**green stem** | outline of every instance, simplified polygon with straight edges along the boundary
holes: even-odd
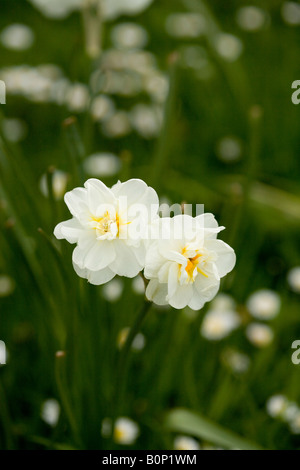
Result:
[[[145,299],[145,301],[134,323],[129,332],[124,345],[120,353],[117,369],[115,389],[115,394],[113,420],[112,433],[113,431],[116,418],[121,410],[121,406],[123,402],[123,399],[126,381],[127,374],[130,362],[130,350],[135,337],[136,337],[145,318],[152,305],[152,303]]]
[[[81,442],[77,426],[76,420],[74,416],[72,404],[70,402],[66,381],[65,372],[65,358],[64,354],[60,355],[60,356],[56,355],[55,371],[55,375],[57,387],[60,397],[62,405],[64,411],[68,421],[74,438],[74,442],[81,448]]]

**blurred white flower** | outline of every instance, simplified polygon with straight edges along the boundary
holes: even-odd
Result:
[[[83,5],[83,0],[29,0],[41,13],[47,17],[55,19],[63,19],[67,17],[71,13],[75,10],[79,9]]]
[[[236,303],[232,296],[229,295],[224,293],[219,293],[213,300],[211,304],[212,309],[215,310],[225,311],[226,310],[235,310],[236,304]]]
[[[177,436],[174,440],[174,450],[199,450],[201,449],[199,443],[195,439],[188,436],[187,436],[181,435],[183,436]]]
[[[11,142],[15,143],[19,142],[25,138],[27,133],[27,127],[25,122],[17,118],[5,118],[2,122],[2,127],[3,133],[7,140]]]
[[[0,298],[3,297],[9,296],[10,295],[14,292],[15,288],[15,281],[9,276],[5,274],[1,274],[0,277]]]
[[[148,40],[148,35],[146,30],[141,26],[135,23],[120,23],[113,28],[111,32],[111,38],[113,43],[115,47],[122,49],[136,49],[143,48],[147,44]]]
[[[114,103],[111,98],[105,95],[100,95],[96,97],[92,101],[91,105],[91,109],[90,111],[92,116],[95,121],[101,121],[106,119],[110,117],[114,113],[115,109]]]
[[[93,88],[98,92],[109,94],[114,94],[128,97],[135,96],[142,91],[142,78],[139,72],[133,70],[129,67],[118,67],[117,70],[108,69],[98,75],[98,72],[95,72],[91,78],[91,83]]]
[[[8,352],[5,344],[3,340],[0,340],[0,369],[3,366],[7,364],[8,358]]]
[[[249,369],[250,363],[251,362],[249,357],[245,354],[238,351],[234,349],[226,349],[222,354],[222,358],[225,364],[226,365],[234,372],[238,374],[240,374],[244,373]]]
[[[231,310],[209,310],[205,316],[202,323],[200,330],[202,336],[209,340],[221,340],[227,336],[240,325],[240,317],[235,311]]]
[[[132,344],[132,349],[136,351],[140,351],[140,350],[144,349],[146,342],[145,336],[141,333],[138,333],[135,337]]]
[[[72,85],[68,92],[66,100],[66,103],[68,107],[71,111],[78,112],[83,112],[88,108],[90,100],[90,96],[88,88],[86,85],[78,83],[77,83],[73,85]]]
[[[114,138],[119,138],[123,137],[127,135],[131,132],[131,128],[130,121],[128,114],[124,111],[118,111],[104,122],[102,128],[103,132],[107,137]]]
[[[200,46],[187,46],[182,49],[182,55],[181,53],[182,60],[182,64],[186,67],[191,68],[196,70],[200,70],[208,66],[208,57],[207,52],[204,47]]]
[[[121,417],[116,420],[114,428],[114,439],[116,443],[124,445],[129,445],[133,444],[136,440],[139,434],[139,427],[136,422],[126,417]]]
[[[66,172],[59,170],[55,170],[52,175],[52,186],[53,194],[56,200],[58,200],[62,199],[66,191],[68,180],[68,175]],[[48,192],[47,175],[43,174],[40,180],[39,186],[42,193],[45,197],[49,196]]]
[[[138,351],[142,350],[145,346],[145,337],[142,333],[138,333],[133,340],[131,347],[133,350]],[[122,349],[127,339],[130,329],[131,328],[127,327],[121,330],[118,335],[117,340],[117,345],[119,349]]]
[[[287,279],[290,287],[294,292],[299,293],[300,293],[300,266],[296,266],[298,267],[295,267],[288,272]]]
[[[252,323],[247,326],[246,331],[246,335],[249,341],[255,346],[261,348],[266,347],[273,341],[274,335],[273,330],[268,326],[263,324],[257,323]]]
[[[281,10],[281,14],[283,19],[288,25],[295,26],[300,24],[300,4],[295,2],[284,2],[282,5]]]
[[[152,106],[152,107],[142,104],[136,104],[132,109],[130,113],[130,118],[132,126],[140,135],[147,139],[157,137],[160,132],[163,118],[162,111],[160,108]]]
[[[154,0],[103,0],[102,5],[104,18],[107,20],[112,20],[124,14],[127,15],[135,15],[140,13],[146,9]]]
[[[267,400],[266,407],[268,413],[271,417],[276,418],[282,416],[288,405],[288,399],[283,395],[277,394],[279,395],[274,395],[272,396]]]
[[[271,290],[265,289],[261,289],[251,294],[246,303],[246,305],[251,315],[256,318],[263,320],[268,320],[272,319],[278,315],[280,310],[281,304],[281,300],[278,294]]]
[[[300,434],[300,410],[298,409],[290,423],[289,422],[290,429],[292,433],[297,435]]]
[[[123,291],[124,286],[122,280],[120,279],[115,278],[103,286],[102,291],[102,295],[106,300],[110,302],[114,302],[118,300],[121,296]]]
[[[58,421],[60,413],[60,406],[57,400],[53,399],[47,399],[42,405],[41,414],[41,418],[49,425],[53,427],[55,427]]]
[[[66,97],[67,97],[72,87],[72,86],[71,82],[67,79],[62,77],[53,81],[51,88],[50,94],[49,95],[49,99],[50,101],[55,103],[58,105],[64,105],[66,101]]]
[[[27,49],[31,47],[34,41],[34,34],[31,28],[23,24],[11,24],[2,30],[0,37],[0,42],[1,40],[2,45],[9,49],[22,51]]]
[[[238,161],[241,158],[243,149],[241,140],[236,137],[232,136],[226,136],[219,140],[216,147],[216,152],[219,159],[227,163],[230,163]]]
[[[103,61],[103,68],[109,70],[116,70],[120,71],[123,70],[132,71],[136,72],[145,77],[149,74],[155,73],[162,74],[156,70],[157,63],[156,58],[152,53],[144,51],[121,50],[113,49],[107,49],[103,54],[102,63]],[[94,81],[99,82],[99,74],[96,73],[94,76]],[[98,79],[96,81],[95,77]]]
[[[215,296],[219,288],[220,279],[233,269],[235,262],[235,254],[232,248],[222,241],[216,239],[217,235],[224,227],[219,227],[212,214],[202,214],[195,218],[188,215],[178,215],[172,218],[161,218],[156,226],[157,233],[151,235],[154,239],[158,233],[157,239],[150,244],[146,256],[145,277],[150,280],[146,290],[146,295],[148,299],[159,305],[170,304],[173,308],[181,309],[188,306],[194,310],[202,308],[204,304]]]
[[[113,176],[119,172],[121,168],[121,162],[120,158],[115,155],[111,153],[107,153],[103,152],[104,153],[96,153],[91,155],[84,160],[84,169],[87,174],[92,176],[99,177],[106,177]]]
[[[246,6],[240,7],[237,11],[236,16],[236,20],[241,29],[252,32],[257,31],[261,29],[265,26],[267,18],[266,12],[262,8],[252,5],[248,5],[250,6]]]
[[[166,22],[166,30],[168,34],[175,37],[185,38],[195,38],[206,33],[207,26],[205,18],[201,15],[196,13],[173,13],[168,16]]]
[[[146,74],[144,78],[144,88],[146,92],[150,95],[153,100],[159,103],[164,103],[168,95],[169,89],[169,81],[168,77],[161,73],[157,71],[152,70],[152,71]]]
[[[241,40],[237,37],[233,35],[226,33],[219,33],[215,38],[215,48],[219,55],[225,60],[232,62],[236,61],[240,56],[243,50],[243,44]]]
[[[65,239],[69,242],[78,244],[73,252],[73,265],[76,272],[79,276],[87,279],[90,283],[98,285],[103,284],[111,280],[116,274],[122,276],[133,278],[143,269],[145,260],[145,240],[148,234],[148,227],[156,218],[159,205],[157,195],[153,188],[147,186],[143,180],[132,179],[124,183],[119,182],[110,189],[102,181],[95,179],[90,179],[85,182],[84,188],[76,188],[65,194],[65,201],[73,217],[72,219],[62,222],[55,227],[54,234],[59,239]]]
[[[285,409],[283,410],[282,417],[283,420],[290,423],[294,421],[295,417],[300,413],[300,410],[297,404],[297,403],[289,401]]]
[[[133,280],[132,283],[132,287],[133,291],[137,294],[144,294],[145,292],[145,285],[143,280],[140,276],[136,276]]]

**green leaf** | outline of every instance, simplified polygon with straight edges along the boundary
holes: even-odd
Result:
[[[260,446],[254,443],[250,442],[243,438],[213,422],[201,416],[194,412],[184,409],[179,408],[170,411],[165,418],[165,425],[167,429],[173,432],[177,432],[189,434],[216,445],[231,449],[248,450],[263,450]]]

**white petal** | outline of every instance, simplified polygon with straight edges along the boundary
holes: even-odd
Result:
[[[88,199],[89,207],[93,214],[97,215],[97,211],[102,205],[102,211],[106,205],[110,205],[113,209],[116,202],[115,198],[111,190],[101,181],[97,179],[92,178],[87,180],[84,185],[87,190]]]
[[[195,281],[193,295],[188,305],[191,309],[195,310],[199,310],[203,307],[205,303],[213,299],[217,293],[219,289],[219,281],[213,280],[207,280],[207,278],[201,279],[198,275]]]
[[[74,262],[73,265],[74,269],[78,276],[88,280],[91,284],[98,285],[100,285],[108,282],[116,275],[109,269],[111,268],[106,268],[99,271],[90,271],[86,269],[82,269],[78,267]]]
[[[71,191],[67,192],[64,197],[65,202],[69,209],[72,215],[76,217],[79,217],[82,212],[84,212],[88,211],[87,191],[83,188],[76,188]]]
[[[115,250],[112,242],[108,241],[100,241],[96,240],[94,244],[90,247],[84,258],[84,267],[92,271],[98,271],[105,268],[111,264],[115,260],[116,256]]]
[[[217,255],[217,260],[214,262],[217,268],[220,277],[224,276],[234,268],[236,261],[236,256],[234,250],[227,244],[221,240],[207,240],[205,243],[206,248],[211,251],[215,252]]]
[[[146,289],[146,295],[147,299],[154,302],[155,304],[160,305],[167,305],[168,303],[166,299],[167,295],[167,284],[161,284],[155,279],[151,279]]]
[[[128,207],[135,203],[137,203],[144,197],[146,192],[147,192],[148,188],[147,184],[143,181],[139,179],[131,179],[123,183],[119,183],[111,188],[112,192],[117,198],[122,197],[126,197],[127,208]]]
[[[144,267],[145,266],[146,248],[145,244],[142,240],[140,244],[141,245],[134,247],[134,253],[137,259],[139,264]]]
[[[70,243],[76,243],[84,231],[82,226],[76,218],[72,218],[72,219],[67,220],[60,223],[56,226],[54,230],[54,234],[57,239],[65,239]]]
[[[94,285],[101,285],[108,282],[115,277],[115,273],[108,267],[102,270],[96,271],[90,271],[88,272],[88,276],[87,278],[89,282],[90,283]]]
[[[187,284],[185,285],[179,286],[174,295],[170,298],[169,299],[169,304],[173,307],[177,309],[181,309],[187,306],[189,303],[192,297],[193,293],[193,288],[192,284]]]
[[[177,290],[180,286],[180,285],[178,281],[179,271],[178,264],[176,263],[171,263],[170,268],[169,266],[168,281],[168,294],[169,298],[171,298],[175,295]]]
[[[156,242],[151,243],[147,250],[145,264],[145,269],[144,274],[147,279],[150,279],[157,276],[162,264],[164,264],[166,260],[159,252],[158,249],[158,241],[154,241]]]
[[[226,228],[223,226],[219,226],[217,221],[216,220],[214,215],[210,213],[206,213],[200,215],[196,217],[197,224],[198,224],[203,228],[204,228],[205,237],[208,238],[216,238],[218,233]]]
[[[92,247],[94,246],[95,242],[95,238],[88,237],[90,238],[85,238],[83,239],[84,241],[81,246],[77,245],[73,251],[72,258],[73,263],[75,263],[78,267],[82,269],[86,268],[85,263],[85,258],[89,252]]]
[[[169,273],[169,271],[173,263],[170,261],[164,261],[159,270],[157,275],[159,283],[168,283]]]
[[[121,276],[125,276],[130,278],[134,277],[142,270],[144,266],[140,264],[135,255],[135,248],[127,246],[125,242],[121,240],[115,240],[112,242],[116,253],[116,259],[111,263],[110,267],[112,271]]]
[[[208,278],[202,275],[202,276],[198,274],[195,280],[194,284],[194,288],[201,297],[207,299],[204,301],[210,301],[215,296],[219,289],[220,282],[219,280],[212,277]]]
[[[194,293],[188,305],[192,310],[200,310],[204,305],[207,301],[207,299],[203,297],[200,296],[198,292],[194,291]]]
[[[147,187],[147,189],[143,196],[137,202],[138,204],[142,204],[143,205],[147,208],[148,218],[147,217],[148,222],[149,222],[158,218],[159,200],[158,196],[155,190],[151,187]]]

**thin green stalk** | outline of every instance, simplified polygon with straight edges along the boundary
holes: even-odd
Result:
[[[74,117],[70,117],[63,122],[63,128],[65,131],[66,142],[70,157],[71,163],[73,170],[73,174],[79,184],[83,184],[84,180],[84,173],[82,167],[82,163],[86,155],[85,148],[78,130],[77,123],[77,119]]]
[[[132,327],[131,327],[125,343],[121,351],[118,365],[117,369],[116,384],[116,391],[118,394],[118,404],[122,404],[125,385],[125,381],[129,365],[129,355],[132,344],[134,339],[138,333],[143,322],[152,304],[150,301],[145,300],[144,304],[137,317]]]
[[[153,161],[152,168],[152,172],[150,176],[150,182],[154,187],[158,188],[164,169],[166,168],[171,146],[174,140],[173,135],[173,128],[175,112],[178,82],[178,55],[175,51],[169,58],[170,69],[169,78],[170,82],[169,87],[169,93],[165,104],[164,115],[164,122]]]
[[[138,333],[143,322],[153,303],[145,299],[144,303],[134,323],[129,332],[124,345],[120,353],[119,360],[117,367],[116,380],[114,392],[115,392],[113,419],[113,422],[112,433],[114,429],[115,420],[121,410],[122,412],[122,406],[126,382],[126,379],[130,362],[130,350],[134,339]]]
[[[86,52],[89,57],[93,59],[97,59],[101,55],[102,49],[103,22],[102,19],[102,1],[89,0],[85,0],[82,8],[82,12],[84,28],[85,40],[85,44]]]
[[[80,443],[81,443],[76,421],[70,401],[68,390],[66,382],[65,365],[65,354],[61,354],[56,356],[55,369],[55,374],[56,382],[57,386],[63,409],[65,413],[71,429],[73,436],[75,444],[81,447]]]

